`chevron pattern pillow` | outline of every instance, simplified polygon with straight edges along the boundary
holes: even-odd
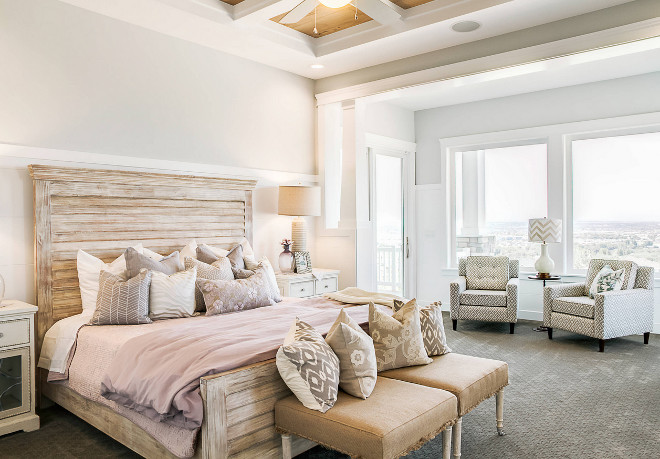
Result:
[[[126,281],[122,277],[103,270],[100,275],[99,289],[96,308],[89,325],[132,325],[152,323],[152,320],[148,317],[149,311],[149,294],[152,274],[150,271],[144,270],[134,277]]]
[[[340,376],[340,366],[339,359],[332,349],[318,332],[308,324],[296,318],[276,356],[276,364],[281,377],[290,389],[305,407],[324,413],[334,406],[337,399]]]

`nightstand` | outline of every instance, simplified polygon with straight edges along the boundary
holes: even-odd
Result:
[[[320,296],[325,293],[330,293],[338,290],[338,281],[339,271],[327,269],[313,269],[313,273],[302,274],[290,273],[276,273],[277,282],[281,295],[289,297],[308,298]]]
[[[38,308],[20,301],[4,300],[0,309],[0,435],[22,430],[31,431],[39,429],[39,418],[35,413],[35,359],[34,336],[34,318]]]

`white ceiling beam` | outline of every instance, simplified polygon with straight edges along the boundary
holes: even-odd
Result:
[[[303,1],[301,0],[244,0],[233,7],[233,18],[235,22],[261,22],[266,21],[278,15],[291,10]]]
[[[361,10],[377,22],[381,24],[391,24],[401,20],[403,10],[389,1],[387,0],[357,0],[356,3],[357,8]]]

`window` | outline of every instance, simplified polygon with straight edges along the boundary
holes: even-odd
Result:
[[[660,268],[660,206],[657,201],[660,191],[660,132],[572,141],[573,187],[573,269],[587,269],[590,258],[616,258],[632,260],[639,264]]]
[[[547,147],[545,143],[530,144],[459,152],[456,157],[456,257],[481,254],[501,255],[520,260],[521,267],[532,267],[539,254],[538,244],[527,242],[528,219],[547,216]]]

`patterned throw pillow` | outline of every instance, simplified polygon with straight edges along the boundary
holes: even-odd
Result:
[[[227,258],[222,258],[210,265],[190,257],[185,257],[185,269],[188,270],[194,267],[197,271],[197,280],[203,279],[210,280],[233,280],[234,278],[231,268],[231,264]],[[201,312],[206,310],[203,294],[199,287],[196,287],[195,292],[195,299],[196,307],[194,311]]]
[[[624,274],[624,268],[619,270],[610,272],[601,276],[595,281],[596,285],[596,289],[595,293],[601,293],[609,291],[621,290],[623,284]]]
[[[152,271],[158,271],[169,275],[184,269],[184,265],[180,262],[179,252],[176,251],[158,261],[140,253],[130,246],[125,252],[126,266],[129,278],[133,278],[139,274],[141,269],[146,269]]]
[[[197,285],[201,290],[203,294],[207,312],[207,315],[211,315],[235,312],[271,305],[267,275],[264,268],[258,268],[253,276],[246,279],[228,280],[209,280],[201,279],[197,280]]]
[[[442,303],[438,301],[426,307],[420,309],[420,321],[421,329],[424,341],[424,346],[428,356],[437,356],[452,352],[446,341],[446,334],[445,334],[441,308]],[[405,302],[395,299],[393,309],[396,312],[404,306]]]
[[[432,362],[426,352],[420,324],[420,312],[415,300],[411,300],[391,316],[378,310],[373,303],[369,303],[369,330],[374,343],[378,372],[409,366],[427,364]]]
[[[127,281],[122,277],[103,270],[100,275],[99,289],[96,309],[89,323],[91,325],[128,325],[145,324],[153,322],[148,316],[149,310],[149,294],[152,272],[145,270]]]
[[[318,332],[308,324],[296,318],[276,356],[276,364],[282,379],[305,407],[324,413],[334,406],[337,399],[340,376],[340,363],[338,357]]]
[[[337,319],[326,336],[326,340],[339,359],[340,367],[340,378],[339,385],[346,393],[365,400],[372,392],[375,386],[377,378],[377,370],[375,350],[372,338],[342,309]]]

